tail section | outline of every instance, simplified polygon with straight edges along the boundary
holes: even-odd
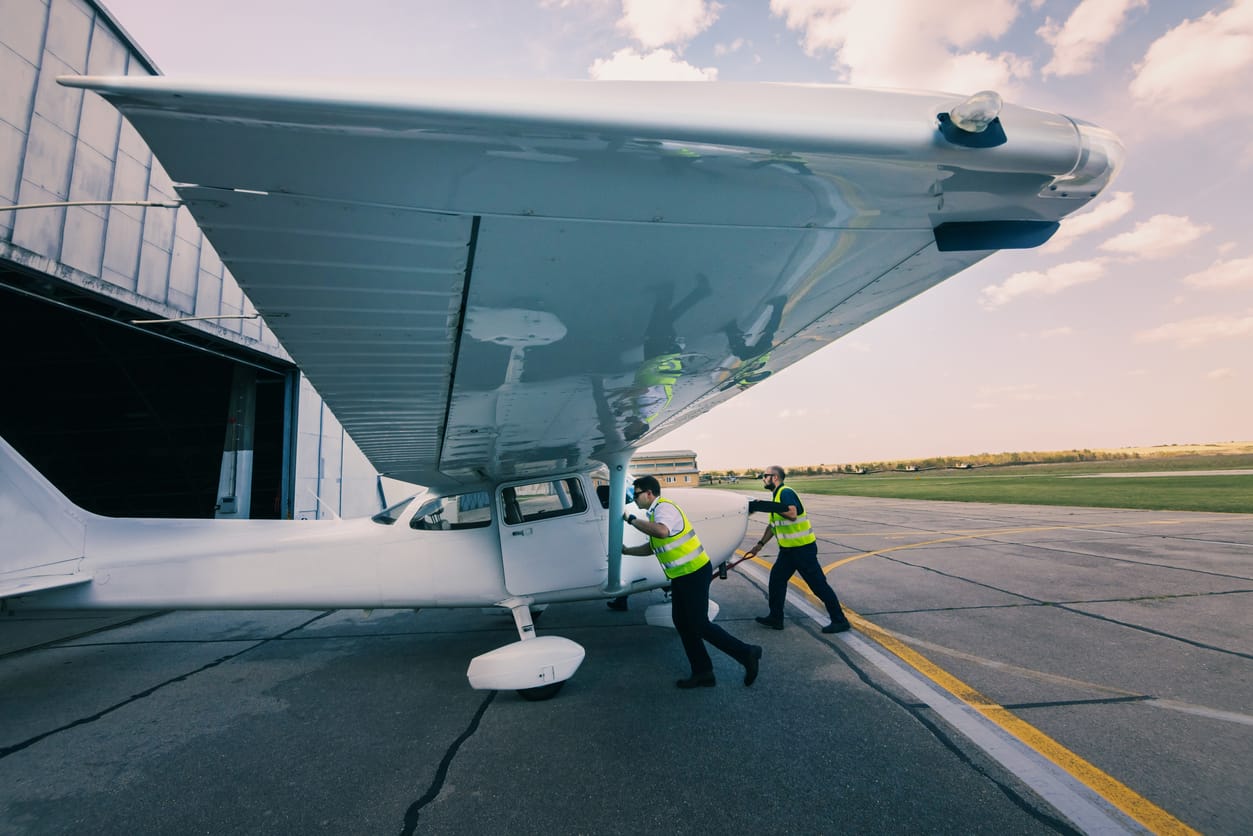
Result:
[[[86,522],[90,514],[75,505],[45,478],[6,441],[0,437],[0,598],[88,582],[91,576],[78,570],[85,553]]]

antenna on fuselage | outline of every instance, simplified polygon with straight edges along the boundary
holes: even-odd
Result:
[[[315,492],[310,488],[304,489],[313,497],[320,507],[326,510],[335,520],[340,521],[342,518]]]

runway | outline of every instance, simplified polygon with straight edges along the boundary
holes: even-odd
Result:
[[[680,692],[672,681],[687,672],[674,632],[644,625],[643,608],[661,593],[636,596],[626,614],[594,602],[551,606],[537,623],[538,633],[568,636],[588,649],[585,664],[555,700],[530,704],[511,692],[473,692],[464,679],[469,658],[515,639],[512,619],[476,610],[126,613],[0,614],[0,833],[641,833],[838,833],[1247,832],[1253,805],[1253,516],[805,496],[828,574],[859,628],[838,636],[822,635],[800,588],[782,633],[759,628],[768,561],[748,563],[712,587],[724,628],[765,648],[760,681],[745,689],[738,664],[714,652],[719,687]],[[1079,788],[1087,813],[1054,793],[1047,781]],[[744,545],[755,541],[765,522],[753,519]]]
[[[1139,478],[1189,476],[1236,476],[1253,474],[1253,469],[1228,469],[1224,470],[1199,470],[1159,471],[1149,472],[1141,471],[1121,473],[1116,472],[1112,473],[1088,474],[1063,476],[1062,478]]]

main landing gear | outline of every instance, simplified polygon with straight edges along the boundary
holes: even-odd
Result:
[[[519,635],[519,640],[476,657],[471,662],[466,675],[472,688],[486,690],[516,690],[520,696],[529,701],[540,701],[552,698],[578,669],[586,654],[582,646],[568,639],[555,636],[535,637],[531,611],[528,603],[512,600],[501,603],[511,610]]]
[[[552,698],[560,691],[564,684],[564,680],[546,685],[529,688],[517,689],[517,694],[527,701],[543,701]]]

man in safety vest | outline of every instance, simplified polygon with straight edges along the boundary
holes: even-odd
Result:
[[[740,641],[708,619],[709,591],[712,575],[710,560],[684,512],[672,501],[660,497],[661,489],[656,477],[644,476],[633,481],[635,504],[647,512],[643,517],[624,512],[624,523],[649,536],[649,544],[623,548],[623,554],[640,556],[654,553],[671,585],[673,621],[691,666],[691,676],[676,682],[678,688],[712,687],[716,685],[712,661],[704,645],[705,640],[744,666],[744,685],[751,686],[757,677],[763,648]]]
[[[749,512],[770,511],[769,524],[759,541],[746,554],[751,558],[773,537],[779,541],[780,550],[769,575],[768,592],[769,615],[756,618],[758,623],[776,630],[784,629],[783,613],[788,581],[798,571],[815,596],[826,606],[832,622],[821,629],[823,633],[836,633],[848,630],[851,626],[843,611],[838,598],[817,560],[816,538],[797,494],[790,488],[784,487],[785,470],[776,465],[766,469],[762,476],[764,486],[773,493],[772,501],[756,500],[750,502]]]

